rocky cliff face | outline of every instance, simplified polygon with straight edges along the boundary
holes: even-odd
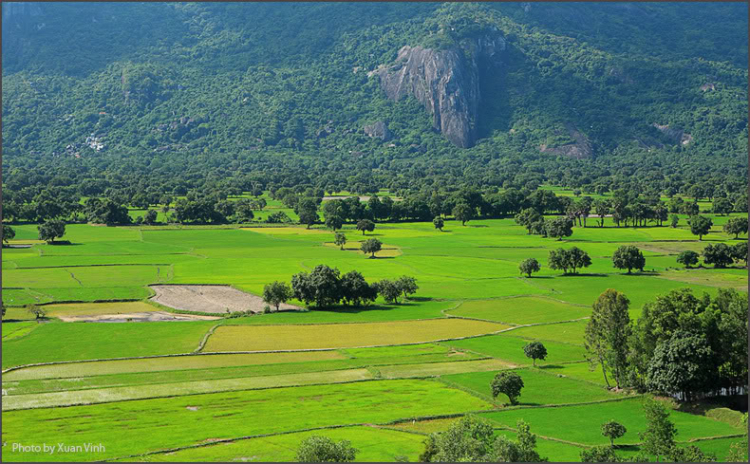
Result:
[[[505,49],[506,42],[496,31],[479,37],[463,40],[459,45],[443,50],[436,50],[419,47],[405,46],[400,50],[395,64],[391,66],[381,66],[370,74],[379,76],[382,88],[390,99],[397,101],[408,95],[412,95],[423,104],[433,117],[433,126],[455,145],[464,148],[470,147],[475,143],[478,112],[480,100],[480,76],[491,76],[493,68],[500,65],[501,52]]]

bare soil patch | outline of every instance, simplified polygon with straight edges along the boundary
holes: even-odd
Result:
[[[147,312],[91,315],[67,316],[56,316],[64,322],[100,322],[104,323],[109,322],[113,323],[122,322],[150,322],[173,321],[217,320],[221,318],[217,317],[169,313],[162,311],[151,311]]]
[[[151,299],[159,304],[176,309],[188,311],[223,314],[227,312],[251,311],[256,313],[261,312],[266,305],[262,298],[227,286],[211,285],[154,285],[150,287],[157,293]],[[287,304],[281,304],[280,310],[299,310],[299,307]]]

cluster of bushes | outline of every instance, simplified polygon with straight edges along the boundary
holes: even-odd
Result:
[[[748,253],[748,245],[747,241],[743,241],[731,246],[723,243],[710,244],[705,247],[702,253],[704,260],[706,264],[712,265],[716,268],[724,268],[735,263],[747,265]],[[696,252],[691,250],[687,250],[680,253],[677,258],[677,262],[689,268],[698,264],[700,255]]]
[[[351,305],[356,307],[369,304],[375,301],[380,294],[388,303],[399,303],[400,298],[407,298],[419,289],[415,278],[407,276],[403,276],[394,281],[385,279],[379,282],[369,284],[359,271],[351,271],[342,275],[338,269],[323,265],[317,265],[311,273],[303,272],[293,275],[290,286],[283,282],[276,282],[266,285],[262,296],[266,302],[275,306],[278,311],[280,304],[293,298],[318,308],[325,308],[341,304]]]

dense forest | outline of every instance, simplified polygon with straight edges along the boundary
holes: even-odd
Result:
[[[106,197],[128,205],[136,194],[183,196],[193,190],[199,195],[284,187],[365,193],[385,188],[396,194],[445,194],[471,187],[491,196],[501,188],[532,189],[545,182],[595,192],[627,187],[635,192],[683,193],[696,186],[732,198],[747,187],[747,5],[742,3],[584,4],[507,3],[493,4],[376,3],[320,4],[206,3],[70,4],[3,4],[3,193],[16,205],[32,203],[40,195],[53,198]],[[395,101],[388,98],[373,70],[393,65],[403,46],[470,53],[466,43],[490,32],[504,44],[496,67],[480,70],[475,145],[459,149],[435,129],[430,113],[412,96]]]

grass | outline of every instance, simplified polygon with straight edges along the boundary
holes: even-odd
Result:
[[[503,426],[515,427],[517,421],[522,419],[531,425],[534,432],[540,435],[587,445],[599,445],[608,444],[609,440],[601,435],[599,429],[601,424],[610,420],[616,420],[627,428],[627,434],[617,442],[622,443],[639,443],[638,433],[645,431],[646,421],[641,404],[641,399],[636,398],[627,400],[587,405],[577,405],[554,408],[524,408],[483,414],[483,416]],[[677,440],[682,441],[702,437],[716,437],[741,433],[742,429],[704,417],[671,410],[670,418],[675,424],[678,431]]]
[[[517,325],[567,321],[589,316],[591,312],[590,308],[571,305],[548,298],[538,297],[518,297],[489,300],[479,300],[467,301],[455,309],[447,312],[452,315],[475,318]]]
[[[619,395],[612,393],[601,387],[566,378],[561,378],[535,369],[518,369],[513,371],[520,375],[524,383],[524,387],[518,400],[519,405],[528,406],[534,406],[554,404],[567,404],[618,399]],[[458,385],[474,392],[488,399],[492,399],[490,384],[497,372],[473,372],[447,376],[440,378],[450,385]],[[501,393],[497,398],[497,402],[510,404],[509,398]]]
[[[304,325],[248,326],[220,326],[209,338],[204,351],[209,352],[284,350],[339,348],[416,343],[477,335],[498,331],[507,327],[500,324],[469,320],[447,319],[394,322],[359,324]]]
[[[300,430],[313,427],[388,422],[403,418],[456,413],[490,408],[489,404],[471,395],[448,387],[438,382],[421,380],[392,380],[341,384],[233,392],[147,400],[138,400],[119,403],[62,408],[12,411],[3,413],[3,439],[7,442],[21,442],[30,444],[53,443],[103,443],[107,451],[91,456],[73,453],[51,456],[40,453],[3,452],[3,460],[22,461],[110,459],[213,440]]]

